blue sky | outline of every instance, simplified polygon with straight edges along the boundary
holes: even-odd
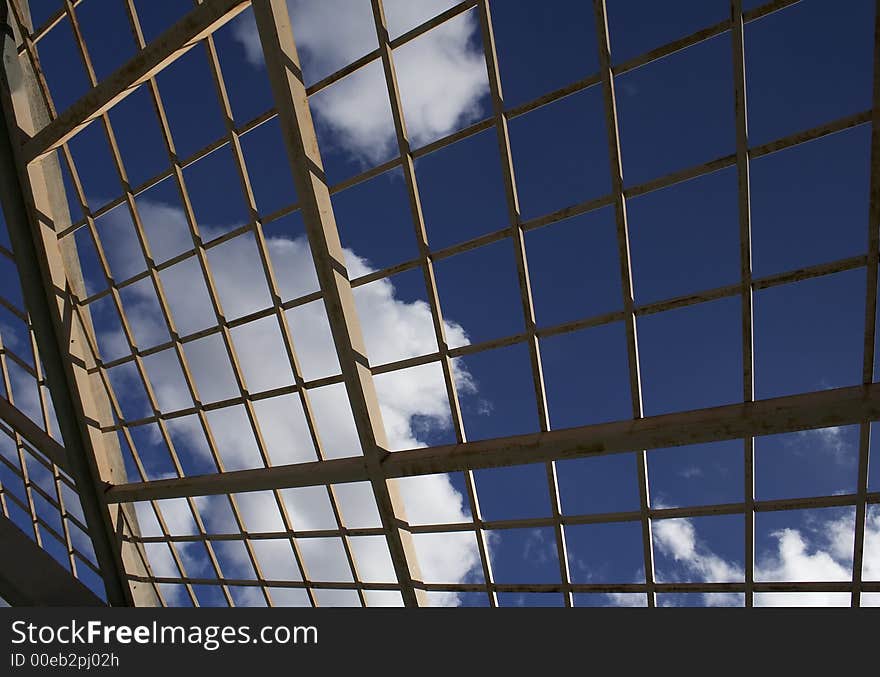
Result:
[[[632,417],[616,224],[611,206],[527,230],[524,236],[551,426],[555,429]],[[752,147],[870,109],[874,2],[805,0],[745,26],[748,120]],[[870,124],[862,125],[750,161],[752,268],[756,279],[866,254]],[[433,262],[449,348],[465,348],[454,367],[466,437],[473,440],[537,431],[539,427],[528,347],[521,341],[476,352],[467,347],[521,334],[525,329],[513,241],[506,237]],[[624,183],[629,188],[736,152],[731,34],[725,33],[615,77]],[[626,200],[635,308],[740,282],[737,174],[734,166]],[[755,395],[758,399],[857,384],[861,379],[865,269],[856,269],[757,290],[754,295]],[[738,293],[682,308],[637,315],[644,414],[651,415],[742,402],[741,299]],[[611,192],[603,90],[595,85],[509,120],[510,143],[522,219],[527,222]],[[415,149],[491,115],[478,16],[472,11],[394,51],[405,116]],[[494,2],[492,15],[505,103],[508,110],[598,72],[596,33],[590,2],[550,0],[540,3]],[[491,128],[416,159],[415,168],[429,248],[434,253],[509,227],[510,220],[496,132]],[[398,155],[381,67],[376,62],[311,97],[325,171],[331,187]],[[419,251],[402,171],[394,169],[332,195],[351,279],[417,259]],[[856,492],[858,427],[755,438],[755,498],[763,500]],[[836,575],[848,565],[841,541],[852,540],[852,508],[762,513],[756,519],[756,570],[773,579]],[[370,361],[376,365],[437,352],[424,277],[412,268],[356,289]],[[745,498],[742,440],[647,452],[651,508],[742,502]],[[744,517],[737,514],[654,522],[655,577],[662,581],[743,580]],[[728,0],[685,1],[607,0],[611,55],[615,65],[728,17]],[[227,134],[205,50],[196,47],[156,77],[178,158],[186,159]],[[455,442],[439,362],[376,377],[392,447]],[[307,84],[315,82],[377,47],[367,2],[350,0],[331,37],[329,18],[338,3],[290,2]],[[572,582],[644,582],[640,521],[565,526]],[[563,515],[639,511],[637,455],[558,462],[559,498]],[[227,234],[252,220],[229,146],[223,146],[182,170],[203,241]],[[235,125],[238,129],[273,106],[250,10],[214,35]],[[478,471],[473,476],[483,518],[490,521],[552,517],[545,465]],[[559,583],[560,569],[553,527],[489,530],[486,541],[496,582]],[[169,169],[162,133],[147,89],[141,87],[109,112],[131,187]],[[242,152],[260,219],[298,203],[277,120],[273,119],[241,135]],[[207,250],[228,320],[264,309],[270,301],[251,234]],[[155,262],[162,263],[193,248],[176,186],[167,178],[135,198]],[[301,216],[295,211],[263,225],[284,302],[317,291]],[[130,58],[135,50],[119,0],[84,0],[77,12],[99,80]],[[252,393],[294,384],[277,328],[252,322],[231,333]],[[92,123],[68,144],[91,211],[98,210],[123,194],[102,126]],[[288,395],[257,406],[273,464],[315,459],[299,398]],[[172,301],[169,309],[183,336],[217,325],[195,257],[189,257],[159,273]],[[65,19],[39,43],[39,56],[58,110],[76,101],[89,87]],[[321,301],[286,311],[306,381],[338,376]],[[96,218],[96,230],[117,284],[147,269],[124,204]],[[217,333],[183,347],[204,403],[235,397],[238,390]],[[313,389],[316,425],[332,455],[358,455],[344,393],[337,381]],[[208,419],[226,469],[263,466],[238,404]],[[140,281],[121,290],[121,302],[141,348],[168,342],[154,289]],[[145,364],[163,412],[192,406],[176,356],[167,349]],[[482,582],[474,538],[461,536],[447,562],[426,539],[424,569],[459,582]],[[187,474],[217,472],[202,430],[190,415],[170,424],[170,435]],[[149,480],[174,474],[170,454],[154,422],[130,428]],[[432,479],[418,489],[445,503],[433,519],[452,522],[470,519],[463,475]],[[110,296],[90,304],[105,361],[131,354]],[[109,371],[125,419],[147,418],[151,408],[130,360]],[[385,1],[393,38],[453,3]],[[135,2],[146,37],[152,39],[191,8],[189,2]],[[75,234],[89,296],[107,289],[91,236],[84,227]],[[217,545],[217,559],[230,578],[254,577],[240,542]],[[504,593],[500,605],[562,605],[562,595]],[[337,539],[315,548],[312,572],[344,561]],[[657,598],[671,605],[742,603],[741,598],[693,594]],[[3,296],[21,307],[14,270],[0,256]],[[581,593],[575,604],[630,604],[642,598]],[[21,333],[21,323],[0,307],[3,342]],[[184,559],[207,576],[205,546],[193,544]],[[198,507],[207,524],[229,506],[220,497]],[[607,316],[607,321],[568,333],[553,332],[562,324]],[[31,2],[36,25],[56,11],[58,2]],[[315,497],[299,508],[304,524],[319,523]],[[222,603],[219,588],[206,586],[196,594],[201,604]],[[488,597],[469,593],[439,601],[482,605]],[[73,221],[84,216],[67,177]],[[872,465],[869,491],[880,490],[880,462]],[[408,511],[431,513],[412,490]],[[277,507],[255,507],[269,525]],[[351,504],[366,511],[372,498],[360,494]],[[130,474],[139,475],[122,439]],[[243,589],[241,602],[260,601]]]

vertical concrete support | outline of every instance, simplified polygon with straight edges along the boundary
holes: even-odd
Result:
[[[361,445],[396,573],[406,606],[417,606],[423,593],[415,590],[413,584],[420,576],[411,535],[398,527],[398,521],[405,520],[403,502],[394,483],[387,482],[381,467],[382,458],[387,454],[386,434],[366,352],[327,185],[285,0],[256,0],[252,5],[297,191],[319,281],[323,293],[334,342]]]
[[[71,293],[83,290],[82,276],[72,238],[61,244],[55,232],[71,223],[59,163],[54,153],[25,164],[22,158],[22,144],[48,122],[49,114],[30,64],[16,50],[20,38],[7,2],[0,5],[0,27],[3,31],[3,66],[0,78],[3,126],[0,130],[0,194],[29,312],[66,449],[69,466],[77,485],[98,562],[105,582],[108,603],[112,605],[155,605],[159,602],[151,585],[136,583],[129,587],[124,571],[140,574],[147,573],[141,556],[133,545],[121,543],[123,513],[118,506],[111,512],[103,496],[104,485],[126,480],[124,464],[115,435],[102,433],[101,427],[112,423],[112,414],[105,390],[87,371],[94,361],[86,348],[85,332],[93,333],[92,326],[84,326],[72,303]],[[136,525],[134,513],[128,508],[127,523]]]

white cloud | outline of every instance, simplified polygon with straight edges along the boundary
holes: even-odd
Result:
[[[394,287],[387,279],[358,289],[357,305],[371,362],[436,351],[428,306],[421,302],[408,303],[396,298]],[[426,367],[387,375],[378,390],[391,448],[396,449],[423,446],[420,435],[426,428],[441,429],[451,425],[444,381]],[[251,237],[239,238],[209,250],[209,260],[226,317],[236,317],[269,305],[263,269],[255,267],[256,246]],[[294,383],[277,325],[274,320],[248,324],[231,334],[250,391]],[[316,459],[298,396],[293,395],[256,402],[256,413],[273,465]],[[304,370],[313,378],[339,373],[322,302],[300,307],[290,318],[295,350]],[[344,387],[340,384],[310,390],[317,428],[328,458],[361,453]],[[436,522],[465,522],[464,499],[443,474],[408,479],[400,485],[409,518],[417,522],[427,514]],[[263,466],[242,405],[208,412],[208,423],[225,467],[231,470]],[[186,344],[183,348],[203,402],[230,397],[236,390],[224,344],[215,336]],[[425,575],[449,582],[461,582],[479,562],[475,541],[442,534],[419,545],[419,562]],[[208,319],[192,320],[204,313],[205,296],[191,291],[205,288],[199,267],[190,260],[164,270],[161,278],[175,323],[201,329]],[[314,271],[306,243],[275,236],[267,240],[269,254],[289,297],[313,292]],[[162,351],[147,365],[148,377],[166,411],[193,406],[183,388],[181,370],[173,351]],[[318,580],[352,579],[338,538],[299,540],[310,578]],[[296,530],[335,527],[325,490],[283,490],[284,503]],[[238,506],[247,531],[276,531],[284,525],[270,492],[238,496]],[[352,550],[361,575],[374,582],[393,576],[385,539],[352,539]],[[339,508],[348,524],[361,524],[377,511],[369,485],[349,485],[338,488]],[[176,419],[171,427],[179,452],[210,459],[203,432],[196,417]],[[153,290],[141,285],[131,290],[126,307],[138,308],[138,334],[157,337],[162,320],[155,305],[148,302]],[[262,569],[298,579],[289,545],[263,542],[254,546]],[[210,531],[237,531],[223,497],[202,497],[195,502]],[[185,500],[163,502],[161,510],[173,533],[192,533],[194,526]],[[218,555],[232,577],[246,577],[251,568],[245,548],[229,542]],[[144,221],[154,224],[148,238],[162,237],[162,218],[178,218],[167,206],[144,202],[139,205]],[[179,576],[167,547],[152,547],[149,554],[158,576]],[[178,548],[187,568],[204,566],[202,546],[182,545]],[[369,262],[346,250],[352,276],[369,272]],[[138,510],[145,534],[160,533],[144,504]],[[459,342],[468,342],[463,328],[448,320],[445,330]],[[348,603],[352,597],[324,590],[321,598],[328,603]],[[465,389],[475,388],[468,372],[456,365],[456,377]],[[456,604],[456,594],[437,597],[441,603]],[[392,596],[374,596],[377,603],[390,603]],[[117,256],[137,256],[137,251],[118,251]],[[208,239],[212,229],[202,229]]]
[[[812,430],[799,431],[786,443],[790,445],[796,445],[803,448],[806,453],[822,452],[831,454],[838,463],[849,465],[855,461],[857,450],[856,444],[858,436],[852,434],[852,429],[837,426]]]
[[[478,32],[475,11],[468,11],[395,50],[393,56],[410,142],[419,147],[480,118],[482,101],[489,92],[485,60],[479,45],[474,44]],[[374,62],[310,98],[317,125],[329,131],[333,144],[364,164],[376,164],[387,159],[397,145],[381,62]],[[304,72],[308,81],[316,81],[375,49],[378,45],[369,0],[288,0],[291,20]],[[449,0],[404,0],[384,3],[391,37],[420,24],[455,4]],[[261,67],[263,63],[255,21],[249,12],[233,27],[233,35],[242,46],[247,60],[255,67]]]
[[[812,519],[803,529],[785,528],[772,533],[775,547],[760,554],[755,569],[755,579],[762,582],[849,581],[852,577],[854,525],[851,515],[831,520]],[[701,541],[692,520],[686,519],[656,520],[653,524],[654,543],[658,551],[673,559],[680,570],[663,573],[665,579],[710,582],[743,581],[742,565],[726,560]],[[849,593],[798,592],[794,593],[755,593],[755,606],[845,606],[849,604]],[[880,511],[869,509],[865,528],[863,580],[870,581],[880,580]],[[731,596],[706,594],[703,599],[706,604],[740,603]],[[628,605],[632,600],[628,597],[608,595],[613,604]]]
[[[609,600],[612,606],[631,607],[647,607],[647,599],[644,593],[608,593],[606,596]]]
[[[652,528],[655,547],[661,552],[672,559],[686,570],[690,580],[718,582],[729,582],[742,580],[743,574],[742,569],[739,565],[730,563],[715,554],[697,538],[696,530],[691,520],[685,519],[666,519],[654,521]],[[676,572],[668,572],[671,577]]]
[[[772,534],[777,540],[777,551],[756,566],[756,580],[769,581],[849,581],[852,577],[854,528],[854,518],[850,515],[836,519],[811,524],[808,529],[784,529]],[[849,593],[816,592],[812,593],[763,593],[755,597],[756,605],[773,606],[849,606]],[[880,581],[880,511],[869,510],[866,518],[865,529],[862,578],[868,581]]]
[[[833,548],[826,550],[814,548],[801,530],[787,528],[774,533],[773,537],[777,540],[777,551],[767,559],[757,573],[759,579],[773,581],[844,581],[850,578],[850,567],[843,566],[851,557],[852,550],[850,546],[849,557],[841,557],[841,553],[833,553]],[[828,527],[833,529],[840,528],[832,522]],[[848,529],[851,541],[852,530],[850,522]]]

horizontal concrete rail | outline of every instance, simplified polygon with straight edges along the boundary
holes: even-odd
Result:
[[[386,454],[382,462],[385,477],[393,478],[540,462],[548,460],[621,453],[636,450],[660,448],[852,424],[880,419],[880,383],[809,393],[718,407],[518,436],[409,450]],[[356,457],[148,482],[117,485],[107,491],[106,498],[111,503],[317,485],[366,480],[368,476],[364,458]]]

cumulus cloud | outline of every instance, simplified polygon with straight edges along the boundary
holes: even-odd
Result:
[[[755,580],[764,582],[847,581],[852,577],[854,525],[851,515],[828,520],[814,519],[801,528],[785,528],[772,533],[772,548],[760,553],[755,566]],[[728,561],[713,551],[698,534],[692,520],[687,519],[656,520],[653,525],[654,544],[657,550],[674,561],[675,566],[672,571],[658,572],[658,579],[703,582],[731,582],[744,580],[742,566],[737,562]],[[755,593],[755,606],[849,606],[850,593],[819,592],[776,593]],[[863,563],[863,580],[880,580],[880,511],[869,510],[866,521]],[[738,596],[707,594],[702,596],[707,605],[740,604]],[[639,602],[635,596],[608,595],[612,604],[626,606]],[[874,598],[867,598],[866,603],[872,603]]]
[[[385,280],[359,288],[356,301],[371,362],[376,363],[436,351],[428,306],[420,301],[410,303],[397,299],[392,282]],[[442,376],[423,367],[388,375],[377,390],[392,449],[424,446],[420,433],[452,425]],[[271,305],[253,236],[245,235],[207,250],[222,310],[229,320]],[[248,390],[253,393],[293,384],[293,377],[276,320],[270,317],[232,329],[231,336]],[[255,401],[255,411],[272,465],[317,459],[298,394]],[[287,311],[294,346],[306,380],[340,373],[323,304],[319,301]],[[192,257],[161,272],[160,276],[175,324],[183,335],[214,325],[205,284],[197,262]],[[329,458],[361,454],[349,403],[342,383],[309,390],[324,454]],[[217,402],[238,395],[227,351],[217,334],[186,343],[183,349],[202,403]],[[409,519],[416,523],[429,514],[436,523],[466,521],[463,498],[444,475],[411,478],[400,484]],[[209,427],[227,471],[263,466],[242,405],[234,405],[207,413]],[[450,534],[419,546],[419,563],[425,575],[447,582],[461,582],[478,563],[476,544]],[[307,294],[318,286],[306,241],[272,236],[266,243],[286,299]],[[147,375],[162,410],[170,412],[193,406],[177,356],[167,349],[144,361]],[[282,490],[282,500],[296,530],[336,528],[325,488]],[[339,538],[302,539],[297,542],[312,580],[351,580],[350,570]],[[122,302],[134,325],[133,332],[153,345],[168,338],[150,285],[131,287]],[[395,580],[387,545],[381,536],[349,539],[359,573],[366,581],[386,582]],[[334,490],[344,522],[350,526],[380,526],[372,490],[368,482],[336,486]],[[235,497],[246,531],[269,532],[285,529],[272,492],[259,492]],[[191,247],[184,241],[174,243],[175,221],[184,218],[173,207],[145,201],[138,206],[150,241],[158,239],[172,256]],[[253,540],[252,545],[263,575],[271,579],[300,580],[289,543]],[[212,463],[204,432],[195,416],[172,419],[168,427],[179,451],[203,463]],[[197,498],[198,511],[210,533],[239,531],[225,496]],[[251,579],[255,573],[242,542],[215,543],[226,577]],[[161,512],[172,535],[196,534],[196,526],[185,500],[161,501]],[[189,575],[210,575],[203,545],[189,543],[177,547]],[[157,576],[181,576],[166,545],[148,547],[151,563]],[[102,346],[124,343],[120,329],[100,316],[95,319]],[[135,399],[136,375],[130,369],[119,376],[115,387],[127,399]],[[164,453],[158,429],[154,428],[142,455],[149,467],[152,456]],[[138,506],[144,534],[161,534],[148,505]],[[370,271],[369,263],[349,250],[345,255],[353,277]],[[356,603],[347,591],[321,591],[322,604]],[[126,239],[117,237],[115,257],[137,260],[140,254],[134,249],[119,251]],[[446,332],[465,344],[468,338],[462,327],[447,320]],[[463,389],[476,388],[469,374],[460,366],[454,368]],[[307,602],[301,594],[279,592],[280,601]],[[115,216],[119,231],[131,226],[122,211]],[[228,229],[201,228],[205,240]],[[445,604],[456,604],[456,594],[433,598]],[[399,596],[371,596],[378,603],[398,601]],[[258,595],[244,600],[259,603]]]
[[[696,530],[691,520],[685,519],[657,520],[653,526],[653,535],[655,547],[685,569],[692,580],[719,582],[729,582],[742,580],[743,574],[742,568],[737,564],[728,562],[714,553],[702,542],[698,540]],[[674,572],[669,572],[671,577],[676,577]]]
[[[854,522],[851,514],[836,519],[814,523],[803,529],[782,529],[773,534],[778,548],[756,566],[756,580],[769,581],[846,581],[851,580],[854,531]],[[849,606],[849,593],[810,592],[806,593],[760,593],[755,596],[755,605],[772,606]],[[869,510],[866,518],[862,576],[863,580],[880,580],[880,511]]]
[[[477,39],[477,20],[474,10],[459,16],[394,50],[393,57],[410,141],[415,146],[424,145],[479,118],[489,89],[485,61]],[[318,128],[328,132],[326,141],[362,163],[372,165],[388,159],[397,145],[381,62],[375,61],[310,98]],[[289,0],[288,5],[303,69],[308,82],[316,81],[376,49],[378,45],[369,0]],[[385,1],[386,18],[392,38],[424,22],[456,4],[451,0]],[[253,14],[247,13],[233,26],[233,34],[251,65],[256,68],[264,66]]]

